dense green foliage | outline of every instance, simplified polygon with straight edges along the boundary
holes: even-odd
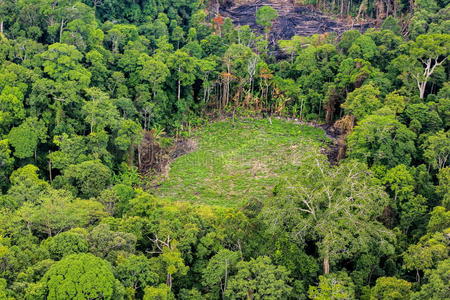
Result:
[[[345,33],[293,38],[274,45],[267,38],[278,13],[266,6],[255,12],[258,24],[265,28],[265,36],[256,35],[248,26],[234,27],[231,20],[211,15],[206,1],[40,0],[0,1],[0,299],[443,299],[449,298],[450,158],[449,3],[438,0],[392,1],[347,0],[299,1],[339,15],[376,18],[380,26],[361,33],[354,30]],[[339,164],[330,164],[324,153],[331,143],[321,129],[307,125],[305,121],[334,124]],[[284,121],[274,117],[293,117],[305,123]],[[178,146],[191,143],[188,154]],[[276,45],[285,55],[277,58]]]

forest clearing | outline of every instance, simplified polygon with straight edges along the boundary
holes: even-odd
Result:
[[[237,119],[215,122],[198,129],[194,134],[194,138],[198,140],[198,148],[192,152],[178,158],[170,164],[168,173],[157,188],[157,196],[175,201],[190,201],[213,205],[218,205],[228,207],[238,207],[253,199],[263,199],[273,195],[273,190],[276,184],[295,173],[305,156],[320,155],[321,147],[326,147],[326,139],[323,130],[304,125],[300,125],[276,119]]]

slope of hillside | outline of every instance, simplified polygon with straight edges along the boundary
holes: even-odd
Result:
[[[162,183],[157,192],[160,196],[173,200],[196,201],[214,205],[231,206],[238,206],[251,199],[260,199],[272,195],[273,188],[279,180],[295,172],[303,157],[308,153],[319,153],[321,144],[326,140],[323,130],[308,126],[295,124],[286,121],[276,120],[248,120],[224,121],[211,124],[197,131],[195,137],[198,141],[198,150],[179,158],[172,163],[167,179]]]
[[[293,36],[310,36],[314,34],[321,34],[329,32],[336,32],[338,35],[345,31],[352,29],[363,31],[368,28],[371,24],[347,24],[341,21],[333,19],[310,7],[306,6],[301,6],[294,4],[294,1],[286,0],[235,0],[226,2],[220,8],[221,14],[232,19],[235,25],[248,25],[261,33],[263,32],[263,28],[257,25],[255,15],[257,9],[262,6],[270,6],[278,11],[279,17],[275,22],[271,32],[270,39],[271,43],[281,39],[289,39]]]

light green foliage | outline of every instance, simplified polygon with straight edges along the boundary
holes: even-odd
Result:
[[[140,59],[139,63],[142,67],[142,70],[140,72],[140,78],[148,82],[152,85],[153,92],[155,92],[158,87],[163,83],[164,83],[167,78],[170,74],[169,70],[165,63],[158,58],[150,57],[143,55]]]
[[[133,178],[129,178],[124,178],[124,180],[131,181],[126,184],[117,184],[110,188],[103,191],[98,197],[98,201],[102,203],[105,207],[106,211],[111,215],[122,215],[124,211],[128,208],[128,204],[131,199],[135,196],[135,192],[131,186],[134,182],[133,183]],[[122,174],[125,177],[127,176],[127,174]],[[134,174],[128,174],[130,177]]]
[[[39,169],[33,165],[27,165],[14,171],[11,175],[10,180],[12,185],[8,191],[6,198],[10,205],[16,208],[25,203],[26,202],[33,203],[37,203],[39,198],[43,192],[47,192],[50,186],[46,181],[41,179],[37,173]]]
[[[394,91],[386,95],[383,105],[391,110],[396,114],[399,114],[403,112],[406,106],[406,97],[401,95],[397,92]]]
[[[438,103],[437,108],[441,118],[443,121],[446,128],[450,128],[450,98],[440,98]]]
[[[126,258],[121,259],[118,263],[115,272],[116,276],[124,286],[126,288],[132,289],[132,295],[134,296],[136,292],[142,292],[147,286],[154,285],[159,282],[158,274],[152,270],[152,265],[149,259],[143,255],[133,255]]]
[[[117,146],[118,146],[120,150],[128,150],[132,147],[139,145],[142,142],[143,134],[141,126],[135,122],[131,120],[124,120],[120,123],[115,142]]]
[[[55,136],[53,142],[59,149],[59,150],[53,152],[48,155],[49,158],[52,163],[52,167],[58,169],[64,169],[73,164],[77,164],[82,162],[88,160],[86,141],[83,136],[73,135],[75,136],[71,136],[64,134],[60,136]]]
[[[174,300],[175,298],[169,287],[165,284],[162,284],[156,287],[148,287],[145,289],[145,293],[143,299],[144,300]]]
[[[226,249],[222,249],[215,255],[210,259],[207,266],[202,270],[203,276],[203,284],[211,288],[215,288],[220,287],[220,290],[223,296],[227,288],[228,280],[230,274],[236,269],[236,265],[240,258],[239,253],[231,251]]]
[[[363,85],[363,86],[348,94],[347,98],[345,102],[342,106],[346,111],[348,111],[355,116],[357,120],[361,120],[375,111],[380,108],[382,104],[379,98],[380,94],[380,90],[376,87],[371,84]]]
[[[424,284],[419,292],[413,294],[411,299],[415,300],[424,299],[430,299],[435,300],[446,299],[450,298],[450,291],[448,285],[450,278],[450,259],[446,259],[439,263],[436,269],[429,270],[425,272],[425,278],[427,279],[427,283]]]
[[[273,265],[269,257],[259,257],[246,262],[247,261],[242,261],[237,264],[237,273],[229,279],[227,290],[225,291],[225,295],[231,299],[248,299],[249,297],[255,299],[267,299],[272,300],[286,298],[291,290],[289,283],[290,279],[289,274],[285,267]]]
[[[377,279],[376,284],[371,291],[371,295],[370,300],[409,300],[411,293],[411,288],[412,284],[404,280],[393,277],[381,277]]]
[[[185,264],[180,251],[172,246],[172,249],[167,246],[162,247],[162,253],[158,257],[158,261],[161,265],[163,270],[166,275],[166,283],[171,289],[173,282],[173,277],[186,275],[189,269]]]
[[[440,169],[444,168],[448,163],[450,156],[450,131],[440,131],[435,134],[429,136],[423,145],[424,151],[424,156],[426,160],[432,167]]]
[[[13,288],[17,295],[25,295],[27,291],[32,291],[36,287],[35,283],[39,281],[55,262],[50,259],[44,259],[27,268],[22,270],[18,275],[17,280],[13,286]],[[20,249],[25,252],[27,252],[22,255],[30,255],[30,249]],[[29,261],[35,261],[33,259]]]
[[[360,121],[351,134],[348,139],[348,157],[355,158],[365,162],[370,165],[379,164],[391,167],[401,164],[409,165],[415,154],[416,149],[414,144],[415,134],[392,116],[384,116],[371,115]]]
[[[100,224],[92,229],[87,238],[89,243],[90,249],[90,253],[92,253],[99,257],[108,258],[114,258],[115,253],[122,251],[130,253],[134,253],[136,244],[136,237],[131,233],[116,231],[111,230],[110,226],[106,224]]]
[[[19,88],[6,86],[1,90],[0,97],[0,126],[3,130],[2,131],[10,125],[16,123],[21,120],[25,117],[25,111],[23,103],[24,98],[24,94]]]
[[[416,122],[418,125],[418,130],[416,130],[417,133],[434,132],[439,130],[442,126],[442,121],[440,118],[433,105],[424,103],[419,103],[415,104],[408,105],[404,112],[403,116],[406,120],[410,122],[409,126],[412,130],[413,128],[412,122]]]
[[[419,91],[419,97],[424,99],[427,85],[432,75],[437,72],[438,68],[446,61],[450,52],[450,34],[427,34],[418,36],[415,41],[411,41],[408,45],[409,55],[401,55],[394,60],[393,63],[402,73],[401,78],[406,82],[412,80],[414,80]]]
[[[422,270],[422,271],[434,268],[438,262],[445,259],[449,257],[448,249],[449,245],[449,241],[446,237],[447,232],[439,232],[423,236],[417,244],[409,246],[407,250],[403,255],[404,259],[404,265],[406,269],[411,270]],[[419,276],[419,273],[416,274]]]
[[[391,206],[399,212],[400,218],[400,224],[404,230],[406,230],[415,224],[424,222],[424,216],[427,210],[427,199],[421,195],[416,195],[415,190],[415,180],[412,173],[405,165],[401,164],[387,171],[382,180],[383,184],[385,184],[393,199]]]
[[[379,51],[376,44],[375,43],[371,38],[370,36],[366,35],[361,35],[353,41],[351,46],[349,49],[349,55],[354,58],[358,58],[363,59],[368,61],[372,61],[374,58],[375,60],[378,55],[379,57]]]
[[[14,156],[21,159],[31,157],[36,154],[38,143],[45,141],[46,137],[47,137],[46,130],[44,123],[36,118],[29,118],[19,126],[12,128],[7,137],[10,143],[15,149]]]
[[[175,73],[177,81],[177,98],[179,102],[181,98],[181,86],[188,86],[193,84],[195,80],[196,76],[195,71],[196,63],[195,58],[192,57],[187,53],[182,50],[176,50],[168,59],[168,64]]]
[[[432,233],[440,231],[444,231],[445,229],[450,228],[450,211],[444,207],[440,206],[436,206],[431,213],[431,216],[429,222],[427,226],[427,232]]]
[[[90,100],[85,103],[82,110],[86,117],[86,122],[90,124],[90,132],[96,132],[101,131],[107,127],[111,128],[115,128],[117,125],[119,114],[112,100],[108,96],[108,95],[97,88],[90,88],[86,90],[86,94],[89,96]]]
[[[40,57],[42,60],[43,71],[56,81],[63,82],[72,81],[79,85],[79,88],[86,87],[90,84],[91,73],[80,64],[80,62],[83,57],[82,53],[77,50],[75,46],[60,43],[56,43],[49,46],[48,50],[42,53]]]
[[[261,26],[265,27],[267,29],[271,27],[272,26],[272,22],[277,18],[278,18],[278,13],[275,9],[270,6],[261,6],[256,12],[256,23]]]
[[[84,230],[70,230],[72,231],[63,232],[56,235],[47,239],[42,242],[42,247],[48,250],[51,258],[57,260],[62,258],[67,255],[79,253],[83,253],[88,252],[89,247],[84,233],[82,231]]]
[[[310,286],[308,293],[309,298],[315,300],[327,300],[329,299],[338,300],[355,299],[355,294],[354,285],[349,276],[344,272],[340,272],[338,273],[319,276],[319,282],[318,286]]]
[[[1,278],[0,279],[0,300],[11,300],[15,299],[13,297],[9,297],[9,293],[10,294],[7,288],[7,283],[5,279]]]
[[[293,11],[289,0],[236,8],[249,0],[138,0],[0,0],[0,298],[35,299],[304,299],[309,298],[326,299],[399,299],[414,294],[414,299],[448,299],[447,274],[450,195],[447,145],[450,116],[449,52],[450,8],[446,0],[301,0]],[[277,43],[277,38],[304,28],[324,32],[324,27],[309,28],[317,20],[337,31],[291,39]],[[357,118],[344,131],[327,126],[350,113]],[[245,18],[237,21],[217,15],[231,9]],[[314,126],[289,123],[276,117],[313,121]],[[359,30],[343,32],[347,17]],[[417,275],[417,281],[412,288],[406,281]],[[158,164],[158,174],[147,166]],[[335,156],[348,158],[335,163]]]
[[[179,299],[182,300],[203,300],[204,298],[204,297],[201,293],[201,292],[194,288],[195,289],[186,290],[188,289],[182,289],[178,295]]]
[[[34,230],[42,234],[47,234],[49,237],[68,229],[72,228],[85,226],[105,215],[102,205],[96,201],[74,199],[69,193],[63,190],[50,190],[49,192],[41,195],[38,199],[35,204],[28,202],[23,205],[17,212],[17,216],[20,216],[22,222],[26,225],[29,230]]]
[[[405,165],[401,164],[389,170],[386,174],[383,179],[383,183],[392,191],[394,200],[395,202],[398,198],[405,199],[411,195],[414,191],[414,177]]]
[[[83,300],[99,298],[106,299],[116,299],[118,287],[119,283],[115,280],[111,267],[109,263],[91,254],[75,254],[66,257],[52,266],[45,274],[38,284],[38,288],[39,294],[29,295],[29,298],[40,299],[78,299]]]
[[[271,195],[272,189],[280,179],[291,176],[296,170],[304,153],[312,151],[319,151],[317,140],[323,139],[323,134],[320,130],[305,126],[301,126],[274,119],[271,123],[267,120],[241,120],[212,123],[196,132],[194,136],[198,141],[198,146],[195,151],[179,158],[172,163],[168,177],[162,184],[158,190],[158,195],[174,200],[185,200],[227,206],[237,206],[250,197],[259,198]]]
[[[314,240],[318,248],[323,263],[324,273],[329,272],[331,266],[341,259],[345,259],[370,247],[370,243],[381,243],[384,251],[391,252],[392,250],[389,244],[393,236],[377,220],[388,200],[381,187],[377,185],[363,164],[353,161],[343,163],[337,167],[332,168],[319,156],[311,155],[303,157],[304,161],[295,175],[276,187],[274,192],[276,196],[267,207],[264,216],[271,232],[276,233],[289,232],[293,238],[299,242],[306,240]]]
[[[137,39],[138,33],[136,25],[122,24],[115,24],[107,33],[106,40],[111,41],[112,51],[117,52],[125,45],[130,41]]]

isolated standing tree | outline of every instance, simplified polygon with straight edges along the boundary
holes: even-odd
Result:
[[[273,8],[270,6],[262,6],[257,10],[256,15],[256,23],[261,26],[263,26],[266,34],[266,39],[268,39],[268,35],[270,31],[273,24],[273,21],[279,16],[277,11]]]
[[[429,34],[427,35],[422,35],[418,37],[410,50],[410,54],[415,58],[422,63],[424,69],[422,73],[417,71],[413,76],[417,82],[420,94],[420,98],[424,98],[426,85],[431,75],[435,72],[436,68],[442,65],[447,60],[450,53],[450,34]]]
[[[403,73],[408,74],[415,80],[418,88],[420,98],[424,99],[427,84],[437,68],[446,62],[450,53],[450,34],[427,34],[425,35],[421,35],[417,37],[416,41],[410,42],[409,55],[401,55],[393,61]]]
[[[298,174],[287,182],[276,187],[275,191],[277,195],[267,208],[265,212],[269,227],[274,233],[286,231],[291,233],[292,237],[302,244],[306,240],[315,242],[318,248],[320,256],[323,262],[323,273],[328,275],[331,266],[341,259],[349,258],[361,251],[366,251],[370,240],[388,245],[391,235],[387,229],[377,221],[387,203],[388,199],[381,186],[376,185],[369,172],[364,165],[355,161],[350,161],[333,168],[320,157],[310,157],[303,162]]]

